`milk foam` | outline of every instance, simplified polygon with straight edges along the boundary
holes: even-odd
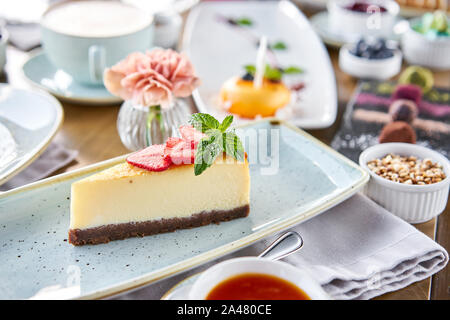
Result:
[[[108,37],[124,35],[143,29],[150,23],[151,17],[134,7],[115,1],[75,1],[57,6],[46,13],[43,18],[42,23],[47,28],[60,33],[83,37]]]

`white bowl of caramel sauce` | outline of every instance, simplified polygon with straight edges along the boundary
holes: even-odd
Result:
[[[242,257],[228,260],[215,265],[204,272],[195,282],[189,294],[190,299],[201,300],[322,300],[331,298],[313,278],[306,272],[287,263],[279,261],[275,261],[264,258],[252,257]]]

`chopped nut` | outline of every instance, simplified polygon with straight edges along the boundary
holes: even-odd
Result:
[[[381,159],[375,159],[368,162],[367,165],[372,172],[386,179],[396,182],[408,184],[423,185],[440,182],[446,178],[446,176],[441,165],[432,161],[433,160],[428,158],[421,160],[413,156],[406,157],[392,154],[389,154]]]

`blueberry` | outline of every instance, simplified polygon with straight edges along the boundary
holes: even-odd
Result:
[[[240,79],[248,81],[252,81],[254,80],[254,76],[252,74],[248,73],[247,73]]]
[[[385,58],[390,58],[394,56],[394,53],[390,50],[389,50],[385,52]]]
[[[356,46],[356,51],[357,49],[358,54],[362,54],[366,49],[367,51],[367,45],[363,39],[361,39]]]
[[[386,59],[387,57],[386,53],[382,52],[380,52],[376,55],[376,59],[382,60],[380,59]]]
[[[368,59],[370,59],[370,57],[371,57],[369,52],[366,51],[364,52],[360,55],[360,57]]]
[[[363,39],[360,39],[350,51],[350,53],[356,56],[360,56],[363,50],[364,43]]]
[[[386,48],[386,40],[382,38],[378,38],[375,44],[376,47],[380,50],[382,50]]]
[[[376,41],[371,47],[374,51],[378,51],[382,50],[383,45],[380,41]]]
[[[359,51],[363,45],[364,47],[365,45],[365,41],[362,39],[361,39],[357,42],[356,47]]]

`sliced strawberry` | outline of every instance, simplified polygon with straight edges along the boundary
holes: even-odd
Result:
[[[183,139],[175,137],[169,137],[165,144],[164,153],[164,154],[169,155],[170,155],[171,152],[173,148],[174,148],[179,144],[181,143],[184,144],[186,143]]]
[[[179,129],[180,133],[184,140],[189,141],[194,149],[195,149],[200,140],[204,137],[205,137],[205,134],[197,130],[192,126],[188,125],[184,125],[186,126],[180,126]]]
[[[169,137],[171,138],[167,139],[165,148],[164,149],[164,154],[170,157],[170,155],[174,149],[179,149],[182,147],[177,145],[180,145],[178,144],[185,145],[186,143],[186,141],[182,140],[184,139],[173,137]]]
[[[188,164],[192,164],[194,163],[195,155],[195,148],[192,147],[191,142],[187,141],[182,141],[177,144],[177,145],[170,149],[165,148],[170,152],[168,154],[171,160],[175,165]]]
[[[183,139],[176,137],[169,137],[165,144],[166,148],[171,148],[175,147],[178,143],[185,141]]]
[[[170,157],[164,153],[165,145],[153,145],[131,155],[127,158],[127,162],[134,166],[151,171],[163,171],[169,168],[172,162]]]

